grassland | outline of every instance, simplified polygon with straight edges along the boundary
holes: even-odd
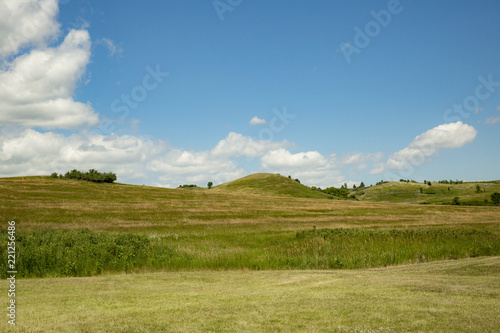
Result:
[[[370,200],[328,200],[323,197],[309,197],[311,190],[285,177],[259,175],[211,189],[170,189],[120,184],[104,184],[42,177],[0,178],[0,218],[2,238],[6,238],[6,222],[15,219],[17,228],[19,273],[18,290],[18,330],[22,332],[109,331],[153,332],[158,331],[232,331],[377,332],[450,331],[493,332],[499,325],[500,207],[480,206],[422,205],[379,201],[383,195]],[[2,252],[6,249],[6,240],[2,239]],[[27,279],[21,277],[51,277]]]
[[[360,199],[375,202],[410,203],[419,204],[451,204],[454,198],[458,197],[462,205],[491,205],[491,195],[496,192],[500,193],[500,181],[491,181],[487,182],[466,182],[458,184],[452,184],[434,183],[430,186],[422,183],[389,182],[366,188],[359,188],[350,192]],[[479,184],[481,192],[476,191]]]
[[[24,279],[18,282],[18,320],[15,331],[20,332],[479,332],[497,332],[500,324],[500,257],[488,257],[382,268],[354,270],[314,271],[212,271],[156,273],[115,275],[85,278]],[[7,331],[7,323],[4,319],[0,324],[0,331]],[[7,285],[5,280],[0,283],[0,289],[5,290]]]

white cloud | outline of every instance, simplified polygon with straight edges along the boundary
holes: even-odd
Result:
[[[263,125],[267,123],[265,119],[261,119],[256,116],[254,116],[250,121],[250,125]]]
[[[485,124],[494,124],[498,122],[499,120],[500,122],[500,117],[492,117],[488,118],[485,122]]]
[[[442,149],[459,148],[471,142],[475,139],[477,132],[472,126],[463,123],[459,122],[443,124],[429,130],[418,136],[405,148],[389,156],[388,160],[385,164],[381,163],[377,165],[369,174],[380,174],[384,172],[388,169],[403,170],[408,170],[414,167],[422,164],[428,161],[430,157],[438,154]]]
[[[63,173],[74,168],[82,170],[93,168],[103,171],[112,171],[117,173],[120,181],[148,178],[147,170],[145,166],[149,159],[156,157],[167,149],[167,144],[161,141],[155,141],[127,135],[122,136],[112,135],[107,136],[75,134],[68,136],[52,132],[42,133],[31,129],[17,130],[11,129],[0,129],[0,175],[5,176],[34,175],[45,175],[55,172]]]
[[[285,140],[281,142],[259,140],[255,140],[250,137],[237,133],[230,132],[226,138],[219,141],[215,148],[212,149],[211,153],[215,156],[225,156],[240,157],[255,158],[264,155],[267,151],[283,147],[289,147],[294,146]]]
[[[302,168],[306,167],[309,168],[314,167],[316,168],[324,166],[328,163],[326,158],[322,156],[319,152],[316,151],[302,152],[294,154],[285,149],[281,148],[279,149],[270,151],[262,157],[262,167],[266,169],[273,168]]]
[[[40,127],[46,129],[62,128],[67,129],[98,122],[98,117],[90,104],[74,101],[73,95],[77,85],[84,75],[90,58],[90,38],[87,30],[70,30],[60,45],[48,48],[48,43],[55,41],[59,36],[59,24],[56,19],[58,12],[58,4],[56,0],[30,0],[20,1],[4,0],[0,4],[0,125],[16,125],[26,127]]]
[[[85,72],[85,68],[90,58],[90,41],[88,32],[83,30],[71,30],[59,47],[40,50],[35,50],[19,56],[10,63],[7,70],[0,72],[0,123],[4,125],[8,124],[21,125],[27,127],[40,127],[48,129],[59,128],[73,128],[86,123],[93,124],[98,123],[98,117],[90,105],[74,101],[72,96],[78,81]]]
[[[113,56],[118,53],[119,54],[123,52],[123,49],[115,44],[113,41],[107,38],[102,38],[102,39],[98,41],[98,43],[104,45],[108,50],[110,56]]]
[[[21,49],[33,46],[39,47],[43,47],[58,36],[60,26],[56,19],[58,12],[58,7],[57,0],[4,0],[0,2],[0,58],[5,58],[17,54]]]
[[[323,187],[335,186],[339,186],[345,182],[345,175],[354,176],[367,168],[369,164],[377,162],[382,158],[382,153],[371,154],[367,154],[356,152],[344,154],[338,157],[334,154],[325,156],[316,151],[293,153],[283,148],[270,151],[263,156],[261,160],[261,165],[262,171],[273,172],[277,172],[284,175],[290,175],[294,178],[298,178],[305,184]]]

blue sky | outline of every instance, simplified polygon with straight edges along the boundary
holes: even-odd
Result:
[[[121,182],[174,187],[187,182],[205,186],[209,180],[217,184],[255,172],[288,173],[308,185],[327,186],[403,178],[436,180],[443,179],[485,180],[499,179],[500,73],[500,21],[497,17],[500,7],[498,1],[288,1],[101,1],[76,1],[32,0],[30,6],[20,7],[10,0],[2,3],[5,23],[1,28],[0,66],[0,123],[2,150],[0,176],[62,172],[72,168],[116,171]],[[38,92],[27,97],[23,92]]]

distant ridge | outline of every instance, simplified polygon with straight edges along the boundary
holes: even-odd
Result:
[[[278,196],[301,198],[322,198],[324,199],[333,198],[331,195],[314,190],[290,178],[278,174],[262,173],[256,173],[239,179],[216,186],[212,190],[228,192],[232,191],[263,195]]]

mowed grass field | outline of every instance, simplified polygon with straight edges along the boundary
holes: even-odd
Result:
[[[285,178],[283,186],[268,179],[262,181],[263,190],[259,192],[259,181],[253,181],[251,189],[245,190],[240,182],[229,189],[222,187],[209,190],[200,188],[170,189],[119,184],[104,184],[39,177],[0,178],[0,222],[6,239],[7,220],[15,220],[18,234],[18,262],[23,271],[18,273],[18,330],[27,332],[102,331],[148,332],[153,331],[255,331],[354,332],[451,331],[494,332],[499,325],[500,207],[476,206],[423,205],[330,199],[310,196],[310,192]]]
[[[173,272],[117,275],[83,278],[24,279],[18,282],[18,316],[15,332],[357,332],[497,332],[500,322],[500,257],[478,258],[371,269],[320,271],[217,271]],[[0,327],[1,332],[9,331],[6,320],[1,320]],[[0,286],[4,291],[8,285],[3,281]]]

